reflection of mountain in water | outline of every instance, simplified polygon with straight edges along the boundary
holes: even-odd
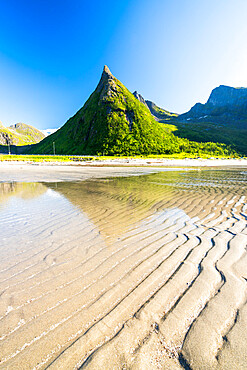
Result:
[[[225,193],[233,192],[234,186],[240,187],[242,179],[235,176],[234,172],[210,171],[178,171],[171,171],[144,176],[98,180],[94,180],[82,182],[66,182],[46,185],[64,195],[71,203],[80,208],[99,229],[103,236],[112,240],[123,234],[128,230],[130,226],[138,222],[159,211],[167,209],[179,208],[185,212],[190,218],[200,215],[200,211],[207,204],[209,200]],[[217,176],[217,182],[214,181]],[[200,204],[197,203],[199,198]]]
[[[170,202],[173,198],[173,190],[170,188],[162,188],[158,185],[150,183],[150,177],[144,176],[139,177],[123,178],[116,178],[107,180],[94,180],[78,183],[73,183],[69,182],[65,183],[47,184],[50,187],[65,196],[71,203],[80,208],[99,229],[103,236],[107,238],[114,239],[118,236],[126,232],[131,225],[142,220],[156,211],[163,203]]]
[[[43,185],[39,183],[19,183],[13,182],[9,183],[5,182],[7,183],[0,183],[0,203],[1,205],[5,203],[12,197],[17,197],[28,200],[28,199],[32,199],[41,195],[46,192],[47,188]]]

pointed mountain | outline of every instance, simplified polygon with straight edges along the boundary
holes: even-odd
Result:
[[[121,82],[114,77],[107,66],[105,66],[100,80],[96,88],[82,108],[57,131],[32,148],[32,153],[41,153],[48,154],[53,153],[54,146],[56,154],[121,154],[125,155],[129,154],[170,153],[172,147],[179,145],[179,139],[169,132],[165,126],[157,122],[151,114],[148,108],[134,97]]]

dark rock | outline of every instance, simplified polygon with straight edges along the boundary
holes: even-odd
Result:
[[[207,102],[207,104],[212,104],[213,106],[222,107],[238,105],[247,105],[247,88],[241,87],[242,88],[237,88],[221,85],[220,86],[214,89],[213,89]]]
[[[183,122],[183,121],[202,122],[211,122],[223,124],[225,126],[229,125],[232,126],[236,125],[240,128],[247,129],[247,88],[235,88],[222,85],[214,89],[213,89],[208,100],[206,104],[196,103],[188,112],[178,116],[178,121]]]
[[[136,98],[138,100],[142,103],[148,108],[148,104],[147,106],[145,99],[141,96],[143,95],[139,94],[136,90],[133,94]]]

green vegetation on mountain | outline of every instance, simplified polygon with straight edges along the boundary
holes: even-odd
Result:
[[[228,126],[235,125],[235,127],[239,127],[247,129],[247,88],[236,88],[222,85],[214,89],[213,89],[208,100],[205,104],[197,103],[186,113],[179,115],[179,121],[185,121],[187,120],[207,122],[213,122],[222,124],[224,126]]]
[[[157,107],[154,103],[144,99],[140,94],[135,91],[133,95],[148,108],[157,121],[165,123],[167,128],[176,136],[194,141],[203,143],[207,142],[222,143],[232,147],[240,155],[247,156],[247,88],[235,88],[221,85],[212,91],[208,100],[205,104],[197,103],[186,113],[179,115],[169,112],[162,108]]]
[[[146,103],[152,115],[159,119],[160,122],[166,121],[178,116],[178,114],[170,112],[162,108],[161,108],[154,103],[148,100],[146,100]]]
[[[14,125],[9,126],[11,130],[15,130],[18,134],[25,136],[26,140],[26,142],[35,143],[37,143],[42,140],[45,136],[41,131],[37,129],[32,126],[22,123],[18,123]]]
[[[105,66],[101,79],[96,89],[91,95],[82,108],[72,117],[56,132],[30,148],[29,153],[46,154],[76,154],[80,155],[84,154],[123,155],[162,154],[173,154],[182,152],[196,154],[225,155],[234,154],[231,148],[223,144],[190,142],[188,139],[183,139],[176,136],[171,132],[173,128],[169,125],[164,124],[157,122],[147,107],[136,99],[119,80],[114,77],[106,66]]]
[[[180,115],[175,119],[171,121],[176,127],[174,134],[180,137],[185,137],[191,140],[206,142],[204,141],[221,142],[230,145],[241,155],[247,155],[247,88],[236,88],[222,85],[214,89],[213,89],[208,100],[205,104],[197,103],[186,113]]]
[[[211,142],[220,142],[230,146],[237,152],[241,155],[246,156],[247,154],[247,130],[230,126],[225,127],[219,124],[211,122],[192,122],[188,123],[184,122],[173,122],[172,126],[174,134],[179,137],[185,137],[191,140],[202,142],[210,141]]]
[[[22,123],[18,123],[7,128],[0,124],[0,144],[3,145],[13,145],[20,146],[32,144],[37,143],[42,140],[45,136],[42,132],[35,128],[29,125]]]
[[[178,115],[179,114],[170,112],[162,108],[157,106],[154,102],[147,100],[144,99],[141,94],[139,94],[136,90],[133,94],[137,100],[138,100],[142,103],[148,108],[150,112],[154,117],[154,118],[160,122],[164,122],[178,116]]]

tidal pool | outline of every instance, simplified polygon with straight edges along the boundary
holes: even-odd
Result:
[[[243,168],[238,170],[192,170],[161,172],[149,175],[123,178],[93,179],[81,182],[37,183],[0,183],[0,369],[38,369],[42,368],[67,369],[81,368],[98,369],[193,368],[246,369],[247,343],[247,290],[247,225],[247,170]]]

